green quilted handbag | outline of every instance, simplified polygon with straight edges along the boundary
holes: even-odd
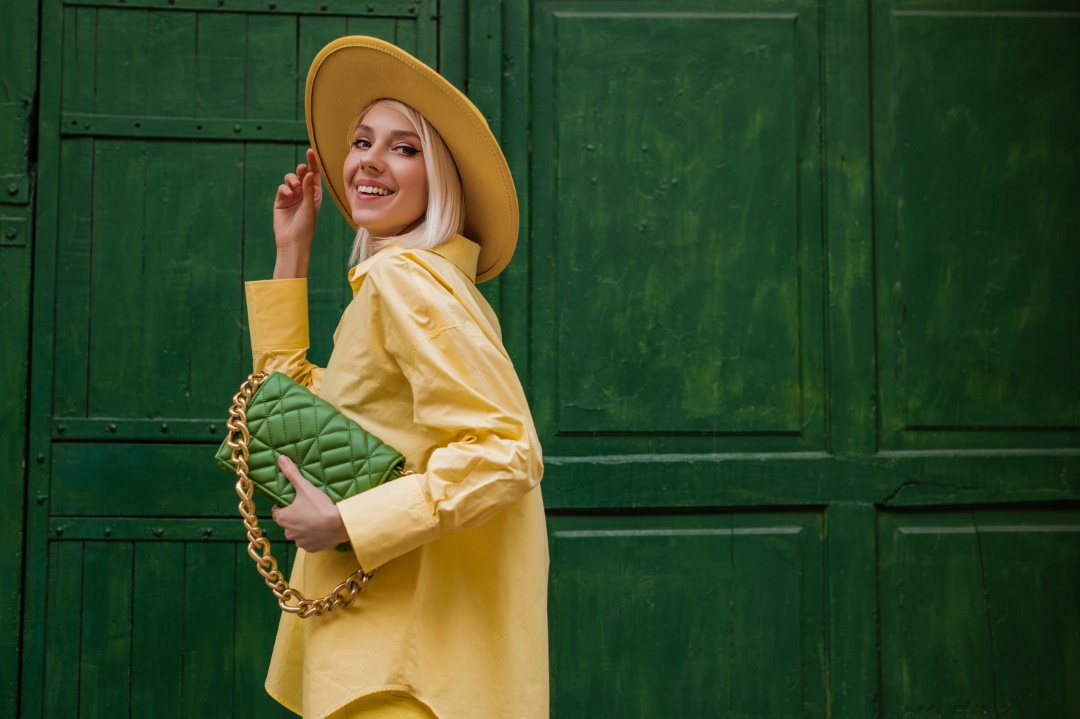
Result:
[[[330,497],[335,503],[411,472],[403,469],[404,457],[323,400],[282,373],[249,375],[234,398],[227,423],[228,435],[215,456],[221,468],[237,476],[236,491],[241,499],[240,508],[249,541],[249,552],[283,610],[305,618],[351,604],[375,574],[359,570],[321,599],[308,599],[287,584],[270,553],[269,543],[259,528],[252,495],[255,489],[282,507],[290,505],[295,498],[295,491],[278,466],[278,458],[283,454],[290,457],[304,477]]]

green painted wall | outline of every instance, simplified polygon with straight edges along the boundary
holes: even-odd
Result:
[[[0,174],[23,177],[36,158],[37,182],[0,199],[0,220],[27,230],[0,244],[8,376],[0,403],[15,430],[0,437],[1,537],[18,550],[0,559],[12,582],[0,597],[0,714],[26,716],[285,716],[261,691],[277,611],[245,552],[231,487],[212,461],[228,400],[250,361],[240,283],[271,273],[269,206],[280,174],[306,147],[301,91],[308,61],[327,39],[352,32],[379,35],[413,51],[470,92],[503,143],[521,196],[522,234],[514,264],[484,291],[498,311],[544,441],[551,554],[552,707],[554,717],[803,717],[1074,716],[1080,714],[1080,568],[1080,300],[1073,278],[1079,265],[1080,17],[1064,0],[883,0],[723,0],[394,0],[365,3],[238,0],[45,0],[20,7],[5,26]],[[344,222],[325,218],[312,271],[314,357],[322,360],[349,290],[341,271],[349,242]]]

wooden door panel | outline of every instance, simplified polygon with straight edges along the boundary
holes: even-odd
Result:
[[[1080,620],[1075,601],[1080,589],[1080,574],[1074,561],[1080,551],[1080,515],[1073,511],[975,511],[914,514],[886,513],[879,518],[881,618],[882,717],[893,717],[990,714],[1002,716],[1074,716],[1080,709],[1080,691],[1073,679],[1080,650]]]
[[[1080,205],[1070,199],[1080,194],[1080,128],[1073,118],[1080,101],[1080,86],[1065,79],[1080,68],[1080,15],[1062,12],[1060,2],[1031,2],[1018,15],[1014,3],[914,2],[900,0],[875,6],[875,177],[878,284],[883,442],[889,448],[990,446],[1046,447],[1079,445],[1080,391],[1073,379],[1080,371],[1080,291],[1074,277],[1080,258],[1075,229],[1080,222]]]
[[[275,599],[264,585],[246,551],[246,543],[200,539],[181,541],[154,538],[149,532],[135,540],[136,524],[119,525],[102,522],[77,525],[49,543],[50,586],[46,643],[49,658],[42,695],[45,716],[158,717],[292,716],[261,690],[279,614]],[[289,559],[285,543],[275,548],[280,560]]]
[[[53,44],[43,50],[39,213],[45,219],[38,243],[36,330],[41,338],[35,360],[35,462],[28,528],[28,573],[21,716],[192,717],[288,715],[262,689],[280,611],[248,557],[231,478],[214,466],[229,399],[251,365],[242,281],[270,278],[274,259],[271,206],[280,178],[304,159],[303,89],[309,61],[328,40],[349,33],[372,34],[394,42],[437,65],[439,16],[434,1],[365,4],[291,2],[177,0],[167,3],[44,0],[42,35]],[[345,269],[352,238],[345,222],[329,207],[318,229],[310,277],[314,361],[326,363],[340,312],[351,297]],[[278,559],[288,564],[288,545],[272,523],[264,522]]]
[[[812,513],[787,514],[721,514],[677,516],[559,517],[550,520],[553,572],[551,588],[553,715],[575,717],[582,707],[604,707],[604,716],[634,717],[685,716],[817,716],[824,703],[824,667],[822,661],[822,518]]]
[[[805,300],[821,293],[820,193],[816,5],[802,1],[773,5],[765,13],[747,4],[702,12],[699,7],[610,2],[537,2],[534,9],[535,151],[532,218],[535,327],[534,379],[547,446],[556,453],[724,450],[739,448],[821,448],[822,440],[822,306]]]

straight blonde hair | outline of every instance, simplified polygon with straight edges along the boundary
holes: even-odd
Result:
[[[349,130],[349,143],[356,128],[376,105],[382,105],[399,112],[411,122],[419,137],[428,180],[429,193],[427,206],[421,223],[411,230],[400,235],[388,237],[374,237],[363,227],[358,228],[351,252],[350,266],[366,260],[385,247],[391,245],[420,249],[432,249],[450,240],[464,230],[465,212],[461,180],[452,154],[435,128],[415,109],[397,100],[385,98],[375,101],[361,112]]]

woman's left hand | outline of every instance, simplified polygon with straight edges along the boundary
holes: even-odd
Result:
[[[332,500],[306,479],[288,457],[281,456],[278,461],[282,471],[296,491],[296,498],[290,506],[273,511],[273,520],[285,530],[285,536],[307,552],[317,552],[333,548],[349,539],[339,512]]]

